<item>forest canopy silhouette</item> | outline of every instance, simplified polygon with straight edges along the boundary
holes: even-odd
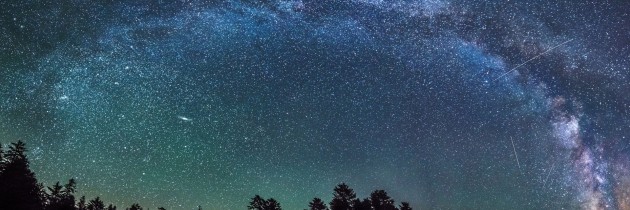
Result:
[[[47,187],[37,181],[35,173],[30,170],[29,161],[26,154],[27,150],[25,142],[18,141],[10,144],[6,152],[0,143],[0,210],[114,210],[119,209],[113,204],[106,205],[99,196],[87,201],[85,196],[81,196],[78,200],[75,195],[78,191],[76,179],[69,179],[67,183],[62,184],[58,182],[51,186]],[[344,183],[340,183],[333,190],[333,198],[328,204],[320,198],[315,197],[308,204],[308,209],[313,210],[412,210],[408,202],[403,202],[397,207],[395,201],[383,190],[374,190],[368,198],[358,199],[354,190]],[[249,210],[282,210],[280,202],[273,198],[265,199],[259,195],[255,195],[246,207]],[[134,203],[129,207],[120,209],[133,210],[144,210],[140,204]],[[157,210],[166,210],[163,206]],[[201,205],[197,209],[202,210]]]

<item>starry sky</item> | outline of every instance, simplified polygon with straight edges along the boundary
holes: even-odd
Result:
[[[519,0],[499,1],[481,0],[269,0],[265,1],[151,0],[62,0],[0,1],[0,142],[4,145],[22,138],[27,143],[32,169],[46,186],[76,177],[79,195],[102,198],[123,208],[136,201],[145,207],[175,209],[244,209],[254,194],[277,199],[285,209],[303,209],[314,196],[329,202],[335,185],[345,181],[363,198],[376,189],[384,189],[397,201],[408,201],[416,209],[580,209],[630,210],[630,1]]]

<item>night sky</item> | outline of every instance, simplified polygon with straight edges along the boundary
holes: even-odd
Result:
[[[630,1],[466,0],[271,0],[253,3],[249,1],[157,0],[34,1],[0,0],[0,142],[4,145],[22,138],[28,145],[31,168],[46,186],[76,178],[79,196],[101,197],[105,202],[128,208],[134,201],[152,209],[162,205],[168,209],[244,209],[255,194],[277,199],[285,209],[303,209],[314,196],[329,202],[335,185],[344,181],[363,198],[376,189],[385,189],[397,202],[408,201],[416,209],[630,209]]]

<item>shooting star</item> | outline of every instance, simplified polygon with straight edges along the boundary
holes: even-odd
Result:
[[[512,144],[514,153],[518,167],[519,167],[519,171],[521,169],[519,160],[518,159],[517,153],[516,152],[514,143],[512,137],[510,139]]]
[[[535,56],[528,60],[522,63],[511,69],[497,78],[492,81],[494,81],[498,80],[505,76],[514,71],[518,68],[540,57],[557,48],[570,42],[574,40],[573,38],[551,48],[536,56]]]
[[[181,120],[185,121],[189,122],[187,121],[191,121],[193,120],[184,116],[178,115],[177,117]]]
[[[544,181],[543,182],[543,189],[546,185],[546,183],[550,175],[554,168],[555,164],[555,162],[553,162],[551,168],[550,168],[548,173]]]

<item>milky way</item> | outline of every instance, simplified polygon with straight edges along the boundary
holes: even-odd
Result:
[[[376,189],[384,189],[397,201],[408,201],[416,209],[630,209],[630,12],[630,3],[621,1],[486,1],[432,0],[264,1],[255,4],[248,1],[39,1],[0,1],[0,141],[3,145],[22,138],[28,145],[32,169],[45,185],[76,177],[79,195],[98,196],[121,207],[136,202],[152,209],[162,205],[168,209],[243,209],[254,194],[275,198],[287,209],[303,209],[314,196],[329,201],[334,185],[346,181],[363,198]]]

